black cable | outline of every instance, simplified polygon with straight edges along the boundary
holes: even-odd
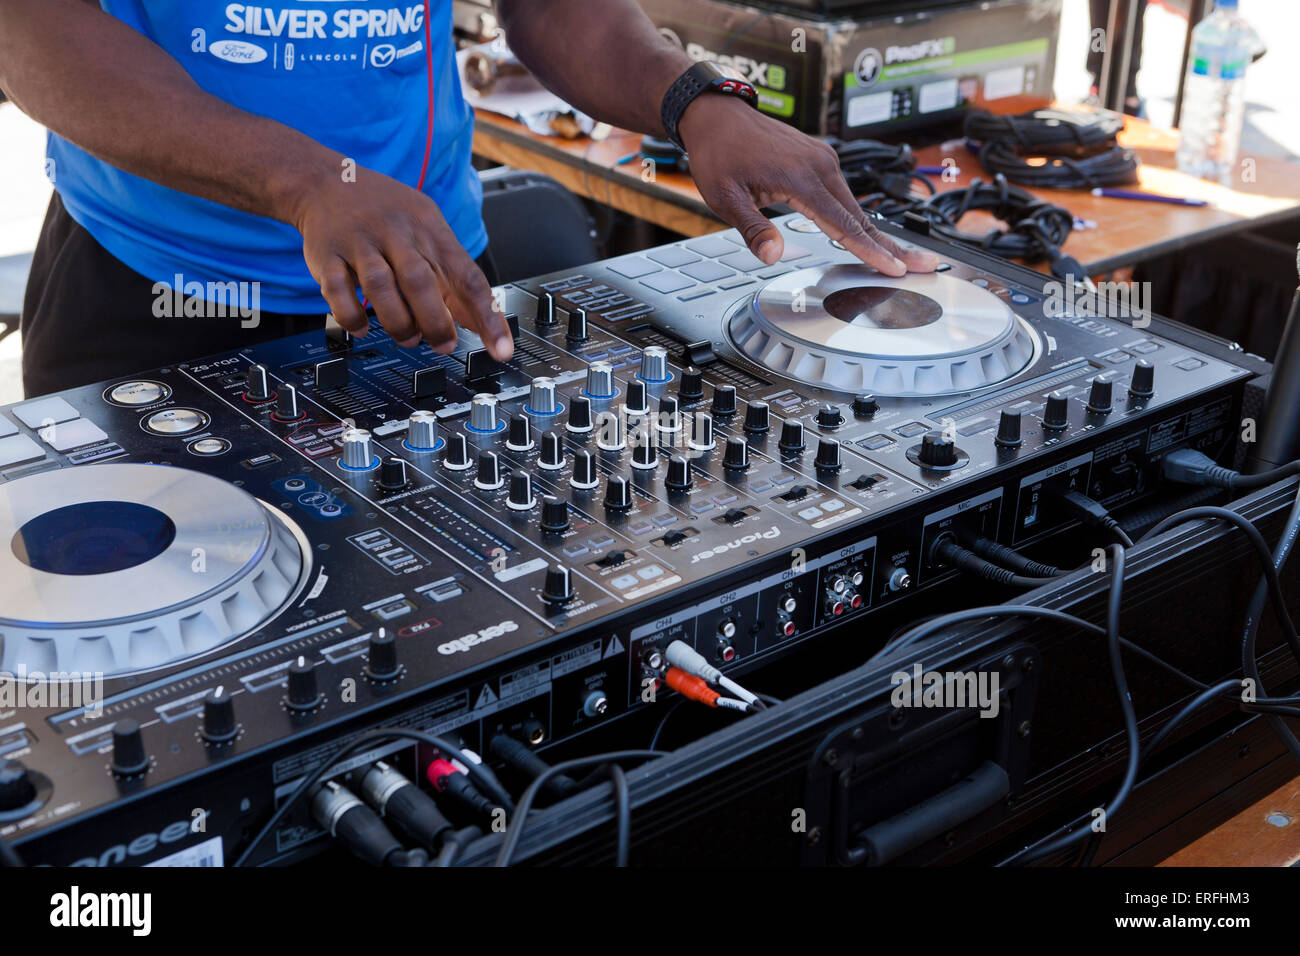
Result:
[[[0,836],[0,867],[7,868],[13,868],[24,867],[26,864],[15,848],[6,840]]]
[[[1117,521],[1102,504],[1076,490],[1070,490],[1056,497],[1071,515],[1085,524],[1103,530],[1125,547],[1132,547],[1134,542]]]
[[[998,115],[983,111],[971,111],[964,121],[964,132],[967,137],[981,143],[996,139],[1008,140],[1025,150],[1058,155],[1084,156],[1113,145],[1125,125],[1124,116],[1110,111],[1088,111],[1049,107],[1014,115]]]
[[[1015,183],[1037,188],[1086,189],[1137,183],[1139,161],[1136,153],[1131,149],[1118,146],[1080,158],[1019,150],[1008,140],[999,139],[985,142],[980,150],[979,159],[985,170]]]
[[[555,765],[532,782],[522,795],[503,837],[494,865],[498,867],[509,866],[516,851],[533,804],[538,794],[550,775],[582,769],[590,766],[622,760],[638,760],[651,759],[667,755],[663,751],[651,750],[624,750],[571,760]],[[619,799],[615,783],[615,800]]]
[[[991,563],[958,544],[953,539],[945,537],[936,542],[932,554],[943,562],[966,572],[974,574],[986,580],[1002,585],[1029,588],[1034,588],[1053,581],[1055,577],[1032,577],[1021,575]]]
[[[658,748],[660,741],[670,719],[675,712],[686,703],[687,699],[679,696],[669,707],[657,725],[649,743],[649,749],[654,750]]]
[[[444,755],[455,756],[466,768],[468,775],[487,791],[508,811],[514,808],[513,802],[499,784],[456,746],[441,737],[405,728],[379,728],[364,733],[339,748],[316,769],[306,776],[303,781],[274,813],[264,826],[258,831],[233,864],[236,868],[243,866],[252,852],[288,812],[328,771],[342,760],[364,746],[393,738],[415,740],[440,750]]]
[[[619,765],[611,763],[608,767],[608,773],[613,787],[616,812],[616,867],[627,867],[630,855],[631,817],[630,793],[625,773]]]
[[[1062,576],[1071,572],[1057,567],[1030,559],[1011,548],[983,536],[973,536],[963,543],[979,556],[985,559],[1031,576],[1045,578]]]

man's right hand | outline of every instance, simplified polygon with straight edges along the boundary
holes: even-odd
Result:
[[[502,362],[510,357],[514,346],[505,316],[494,307],[490,286],[479,268],[460,245],[434,202],[427,196],[377,172],[358,167],[355,181],[317,184],[305,191],[297,202],[292,222],[303,235],[305,260],[340,326],[360,336],[369,328],[365,312],[354,291],[359,286],[384,329],[402,346],[415,346],[422,338],[442,354],[455,349],[457,324],[478,334],[493,357]]]

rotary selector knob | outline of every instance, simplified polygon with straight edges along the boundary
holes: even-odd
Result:
[[[321,702],[321,698],[315,666],[301,656],[289,668],[287,676],[287,687],[285,699],[285,706],[292,711],[301,712],[315,709]]]
[[[466,436],[459,432],[453,432],[448,439],[448,447],[443,459],[443,465],[446,469],[454,471],[463,471],[471,467]]]
[[[401,667],[398,658],[395,638],[387,633],[383,627],[373,634],[368,641],[367,659],[364,671],[369,678],[378,681],[390,681],[399,676]]]
[[[568,503],[563,499],[547,496],[543,501],[540,525],[543,531],[554,533],[564,532],[570,525]]]
[[[501,487],[503,483],[499,458],[495,452],[485,451],[479,454],[477,461],[477,470],[474,485],[483,490],[493,490]]]
[[[649,410],[646,383],[639,379],[633,379],[628,383],[625,407],[629,416],[636,416],[647,414]]]
[[[839,408],[832,404],[826,404],[819,409],[816,416],[816,422],[819,427],[827,429],[832,429],[840,427],[844,422],[843,416]]]
[[[671,377],[668,371],[666,349],[660,346],[650,346],[643,350],[641,358],[640,378],[647,382],[660,383],[668,381]]]
[[[744,430],[752,432],[766,432],[770,426],[770,416],[768,403],[760,401],[755,401],[748,404],[744,423]]]
[[[249,368],[246,374],[246,386],[245,397],[252,402],[260,402],[268,400],[272,397],[272,391],[268,371],[264,365],[256,364]]]
[[[239,729],[235,714],[233,699],[221,686],[204,698],[201,734],[204,741],[213,744],[227,743],[238,735]]]
[[[1069,423],[1069,401],[1067,396],[1057,392],[1053,392],[1048,396],[1044,407],[1043,424],[1046,429],[1059,431],[1065,429]]]
[[[694,401],[703,397],[703,378],[701,370],[693,366],[688,366],[682,371],[678,389],[678,395],[684,401]]]
[[[548,568],[542,590],[542,600],[551,605],[561,605],[572,600],[574,596],[571,574],[568,568],[561,564],[554,564]]]
[[[864,418],[871,418],[879,409],[879,403],[873,395],[866,394],[855,397],[852,403],[852,410],[855,417]]]
[[[511,419],[508,429],[506,445],[510,449],[516,451],[526,451],[533,447],[533,440],[530,419],[525,415],[514,415]]]
[[[919,461],[924,467],[936,469],[950,468],[957,464],[958,460],[957,448],[953,440],[939,430],[930,430],[923,436],[918,455]]]
[[[838,471],[842,468],[841,453],[841,446],[838,441],[823,438],[819,440],[818,447],[814,461],[815,468],[821,472],[833,472]]]
[[[1144,359],[1138,361],[1134,367],[1129,388],[1130,395],[1141,398],[1151,397],[1154,393],[1154,382],[1155,368],[1151,363]]]
[[[557,410],[556,385],[553,377],[541,376],[533,379],[530,385],[529,397],[526,411],[539,416],[554,415]]]
[[[668,463],[665,483],[668,488],[679,491],[683,491],[689,489],[693,483],[688,459],[680,456],[672,456]]]
[[[620,476],[611,476],[607,482],[604,503],[607,508],[618,511],[630,509],[633,504],[631,490],[626,479]]]
[[[658,421],[656,425],[657,430],[669,435],[676,434],[680,429],[680,415],[678,398],[666,395],[660,398]]]
[[[725,416],[734,414],[737,409],[736,390],[734,386],[722,385],[714,389],[711,407],[712,414],[716,416]]]
[[[558,435],[550,430],[542,434],[541,449],[538,463],[539,467],[548,470],[558,470],[563,468],[565,463],[562,444]]]
[[[593,421],[590,401],[586,396],[578,395],[573,398],[569,405],[566,429],[571,432],[578,433],[586,433],[591,431],[593,427]]]
[[[579,489],[591,489],[597,487],[598,481],[595,459],[590,451],[583,449],[576,452],[574,456],[573,472],[569,482],[572,486]]]
[[[604,399],[613,397],[615,393],[612,366],[606,362],[594,362],[589,365],[587,371],[585,392],[592,398]]]
[[[408,420],[406,444],[412,449],[419,451],[432,451],[438,447],[438,421],[436,416],[433,412],[426,410],[413,411]]]
[[[566,339],[572,342],[582,342],[587,340],[589,336],[587,312],[579,307],[569,311]]]
[[[0,812],[13,812],[30,804],[36,799],[37,791],[31,773],[20,761],[5,759],[0,762]]]
[[[409,483],[409,479],[406,461],[399,457],[386,457],[381,466],[379,483],[382,488],[390,491],[394,491],[406,488]]]
[[[789,419],[783,422],[781,433],[778,445],[781,452],[789,454],[799,454],[805,449],[804,430],[803,422]]]
[[[606,451],[619,451],[626,446],[622,417],[613,412],[604,412],[599,417],[597,427],[598,428],[596,443],[599,449]]]
[[[144,772],[148,767],[150,762],[139,723],[131,718],[124,718],[115,724],[112,731],[112,755],[110,767],[114,774],[120,776],[133,776]]]
[[[1003,410],[1000,415],[995,441],[996,445],[1007,448],[1019,446],[1022,442],[1021,428],[1022,420],[1020,411]]]
[[[299,404],[298,392],[296,386],[289,384],[285,384],[279,390],[277,396],[276,409],[272,417],[285,422],[296,421],[303,417]]]
[[[749,454],[747,441],[743,438],[728,438],[725,447],[723,461],[724,469],[738,471],[749,469]]]
[[[371,435],[367,429],[351,428],[344,432],[343,436],[342,463],[344,467],[354,470],[368,470],[376,465]]]
[[[549,292],[542,292],[538,299],[535,320],[536,324],[541,327],[549,327],[556,324],[555,301],[553,294]]]
[[[526,472],[519,472],[512,475],[506,504],[509,509],[516,511],[524,511],[532,509],[536,503],[534,495],[531,475]]]
[[[701,412],[694,415],[692,421],[692,431],[688,445],[697,450],[709,450],[715,446],[712,417],[707,413]]]
[[[1086,407],[1089,412],[1100,414],[1107,414],[1111,412],[1113,407],[1113,388],[1112,383],[1109,379],[1095,378],[1091,383],[1088,402]]]
[[[498,414],[498,400],[495,395],[488,393],[478,393],[471,399],[469,427],[474,431],[488,433],[497,431],[500,426]]]
[[[632,467],[645,470],[656,468],[658,462],[658,452],[654,440],[653,432],[649,427],[643,426],[635,433],[635,443],[633,449]]]

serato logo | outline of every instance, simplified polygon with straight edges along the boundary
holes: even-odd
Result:
[[[948,37],[928,39],[917,43],[905,46],[888,46],[885,53],[885,64],[908,62],[948,55],[955,51],[955,37]]]
[[[450,655],[460,652],[467,652],[476,645],[489,641],[504,634],[517,630],[517,624],[512,620],[508,620],[495,625],[444,643],[438,646],[438,653],[445,655]]]
[[[712,548],[693,555],[691,560],[692,564],[702,561],[711,557],[761,540],[772,539],[780,536],[781,532],[777,526],[772,526],[769,531],[757,532],[741,537],[730,542],[720,544]]]
[[[856,59],[854,67],[854,73],[859,85],[870,86],[877,81],[883,68],[883,60],[879,50],[875,48],[866,48],[859,53]]]

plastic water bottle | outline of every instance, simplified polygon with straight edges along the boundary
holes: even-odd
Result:
[[[1176,164],[1181,171],[1228,185],[1232,178],[1243,126],[1245,73],[1254,53],[1262,45],[1258,34],[1237,12],[1238,0],[1217,0],[1214,11],[1193,28],[1190,59],[1185,84],[1180,143],[1176,155]]]

